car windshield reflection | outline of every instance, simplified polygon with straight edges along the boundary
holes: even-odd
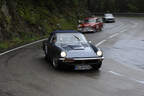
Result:
[[[70,44],[76,44],[83,43],[87,43],[87,41],[85,37],[80,33],[57,33],[56,36],[57,34],[57,38],[56,43]]]
[[[87,23],[96,23],[96,19],[88,19],[83,22]]]
[[[113,15],[111,14],[105,14],[106,17],[113,17]]]

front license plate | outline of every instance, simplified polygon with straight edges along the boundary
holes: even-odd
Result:
[[[91,69],[91,66],[89,65],[76,65],[74,69],[77,70],[84,70]]]

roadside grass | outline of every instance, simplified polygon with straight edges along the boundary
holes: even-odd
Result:
[[[9,48],[9,46],[8,42],[4,41],[5,42],[0,42],[0,52],[2,52],[2,50]]]
[[[14,48],[28,43],[41,39],[40,37],[37,37],[33,38],[28,38],[24,40],[23,38],[23,40],[18,38],[12,39],[14,40],[0,42],[0,52],[6,51],[6,50]]]

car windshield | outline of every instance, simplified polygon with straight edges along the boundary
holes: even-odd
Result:
[[[84,22],[87,23],[93,23],[97,22],[96,19],[85,19]]]
[[[70,44],[84,43],[88,42],[87,41],[83,34],[79,33],[58,33],[56,34],[57,38],[56,43]]]
[[[105,14],[106,17],[113,17],[113,15],[111,14]]]

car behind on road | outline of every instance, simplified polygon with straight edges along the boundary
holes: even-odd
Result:
[[[114,18],[113,14],[109,13],[105,14],[104,13],[103,22],[107,23],[105,22],[115,22],[115,16]]]
[[[103,23],[101,19],[97,17],[89,17],[87,18],[86,18],[82,21],[84,22],[80,22],[82,23],[78,25],[78,31],[83,32],[81,33],[90,32],[94,32],[101,31],[103,27]]]
[[[44,49],[46,59],[50,61],[53,67],[53,68],[57,69],[61,67],[60,66],[68,65],[73,67],[75,70],[84,69],[82,70],[94,68],[95,69],[99,69],[101,67],[103,59],[104,59],[103,54],[103,53],[100,49],[96,47],[92,44],[88,42],[83,34],[77,31],[69,30],[59,30],[51,33],[49,38],[48,39],[48,40],[43,41],[43,51]]]

